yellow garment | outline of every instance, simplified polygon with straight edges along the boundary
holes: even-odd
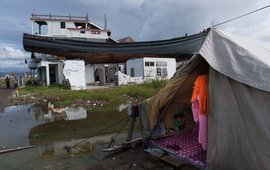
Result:
[[[206,75],[202,75],[198,76],[194,84],[193,94],[192,95],[191,102],[194,102],[199,94],[199,107],[200,113],[205,114],[203,115],[208,115],[208,74],[204,74]]]

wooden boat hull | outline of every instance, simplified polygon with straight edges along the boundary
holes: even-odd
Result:
[[[120,63],[132,58],[149,57],[155,57],[176,58],[177,60],[181,60],[189,58],[197,51],[203,42],[205,38],[207,33],[202,33],[194,35],[171,39],[167,40],[153,41],[149,41],[130,43],[108,43],[85,41],[68,39],[62,38],[58,38],[39,36],[27,34],[23,34],[23,45],[25,50],[31,52],[42,53],[65,57],[67,59],[83,59],[87,63]]]

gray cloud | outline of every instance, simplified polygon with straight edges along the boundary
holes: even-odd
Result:
[[[37,13],[43,14],[78,15],[86,15],[87,12],[91,20],[103,27],[104,23],[104,15],[106,12],[108,19],[108,27],[112,30],[112,34],[115,39],[119,39],[129,35],[138,41],[163,39],[183,36],[185,33],[192,34],[196,33],[212,25],[243,14],[264,6],[269,5],[269,1],[265,0],[228,0],[224,1],[206,0],[165,0],[97,0],[48,0],[44,1],[30,0],[1,0],[0,5],[0,44],[8,44],[12,47],[23,51],[22,42],[22,36],[23,32],[31,33],[31,24],[30,19],[33,9]],[[262,40],[270,40],[270,31],[268,28],[270,24],[270,8],[251,15],[223,25],[219,27],[222,30]],[[0,50],[0,61],[7,57]],[[25,52],[29,56],[30,54]],[[1,69],[3,68],[1,63]]]
[[[1,68],[0,71],[6,70],[7,71],[16,71],[16,70],[20,71],[27,70],[27,65],[24,63],[25,59],[30,57],[29,54],[19,49],[13,47],[8,44],[0,44],[1,45],[0,50],[0,59],[1,57],[0,64]]]

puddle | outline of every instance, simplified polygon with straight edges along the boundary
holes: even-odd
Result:
[[[4,113],[0,113],[0,135],[6,137],[0,140],[0,150],[8,149],[16,147],[47,143],[67,139],[88,137],[103,129],[105,127],[127,115],[124,111],[120,112],[110,107],[108,108],[105,107],[93,109],[88,111],[82,107],[73,107],[57,109],[48,109],[48,103],[43,104],[23,105],[13,106],[6,108]],[[118,131],[119,127],[121,127],[121,123],[105,131],[108,132]]]
[[[48,109],[48,103],[43,104],[22,105],[7,107],[0,115],[0,134],[1,138],[0,143],[0,151],[21,147],[34,145],[38,145],[38,147],[24,150],[1,154],[0,155],[0,159],[1,169],[75,169],[84,169],[90,164],[99,162],[107,153],[103,152],[102,149],[106,148],[111,139],[120,128],[128,124],[127,107],[125,106],[118,111],[115,107],[97,107],[88,111],[82,107],[72,108],[64,108],[61,110]],[[126,132],[124,131],[117,137],[118,144],[126,140]],[[124,118],[125,116],[127,118],[104,131],[102,131],[115,122]],[[82,141],[83,140],[83,143],[70,150],[70,147]]]
[[[103,159],[108,153],[101,150],[104,148],[106,148],[111,139],[113,135],[109,135],[105,136],[100,136],[91,138],[85,142],[85,139],[64,141],[56,142],[21,151],[7,153],[0,155],[1,168],[6,169],[24,169],[26,170],[33,169],[86,169],[91,165],[100,163]],[[122,134],[116,139],[123,140],[126,135]],[[78,143],[83,142],[83,143],[73,148],[71,146],[78,144]]]
[[[0,134],[1,138],[0,143],[0,150],[3,150],[12,148],[20,146],[27,146],[29,145],[28,134],[29,130],[33,127],[44,122],[45,121],[39,120],[37,120],[36,114],[33,113],[34,107],[32,111],[31,109],[31,105],[21,105],[17,106],[12,106],[5,109],[4,113],[0,113]]]

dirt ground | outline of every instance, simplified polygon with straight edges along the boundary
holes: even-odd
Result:
[[[140,146],[138,147],[129,149],[117,153],[113,153],[108,156],[98,163],[89,165],[87,169],[92,170],[142,170],[148,169],[155,170],[171,170],[175,169],[188,170],[196,170],[198,169],[190,165],[184,164],[180,167],[176,167],[163,161],[158,158],[153,156],[147,152],[143,150],[144,149]],[[7,89],[3,87],[0,87],[0,112],[3,112],[5,108],[6,107],[12,104],[10,98],[11,100],[14,90],[15,89]]]
[[[101,162],[97,164],[89,166],[89,170],[95,169],[96,170],[175,170],[173,169],[182,170],[198,170],[194,166],[182,163],[184,164],[178,167],[163,161],[159,158],[151,155],[147,152],[142,149],[142,147],[139,147],[134,149],[129,149],[125,151],[121,152],[117,154],[111,154],[113,155],[107,157]]]

